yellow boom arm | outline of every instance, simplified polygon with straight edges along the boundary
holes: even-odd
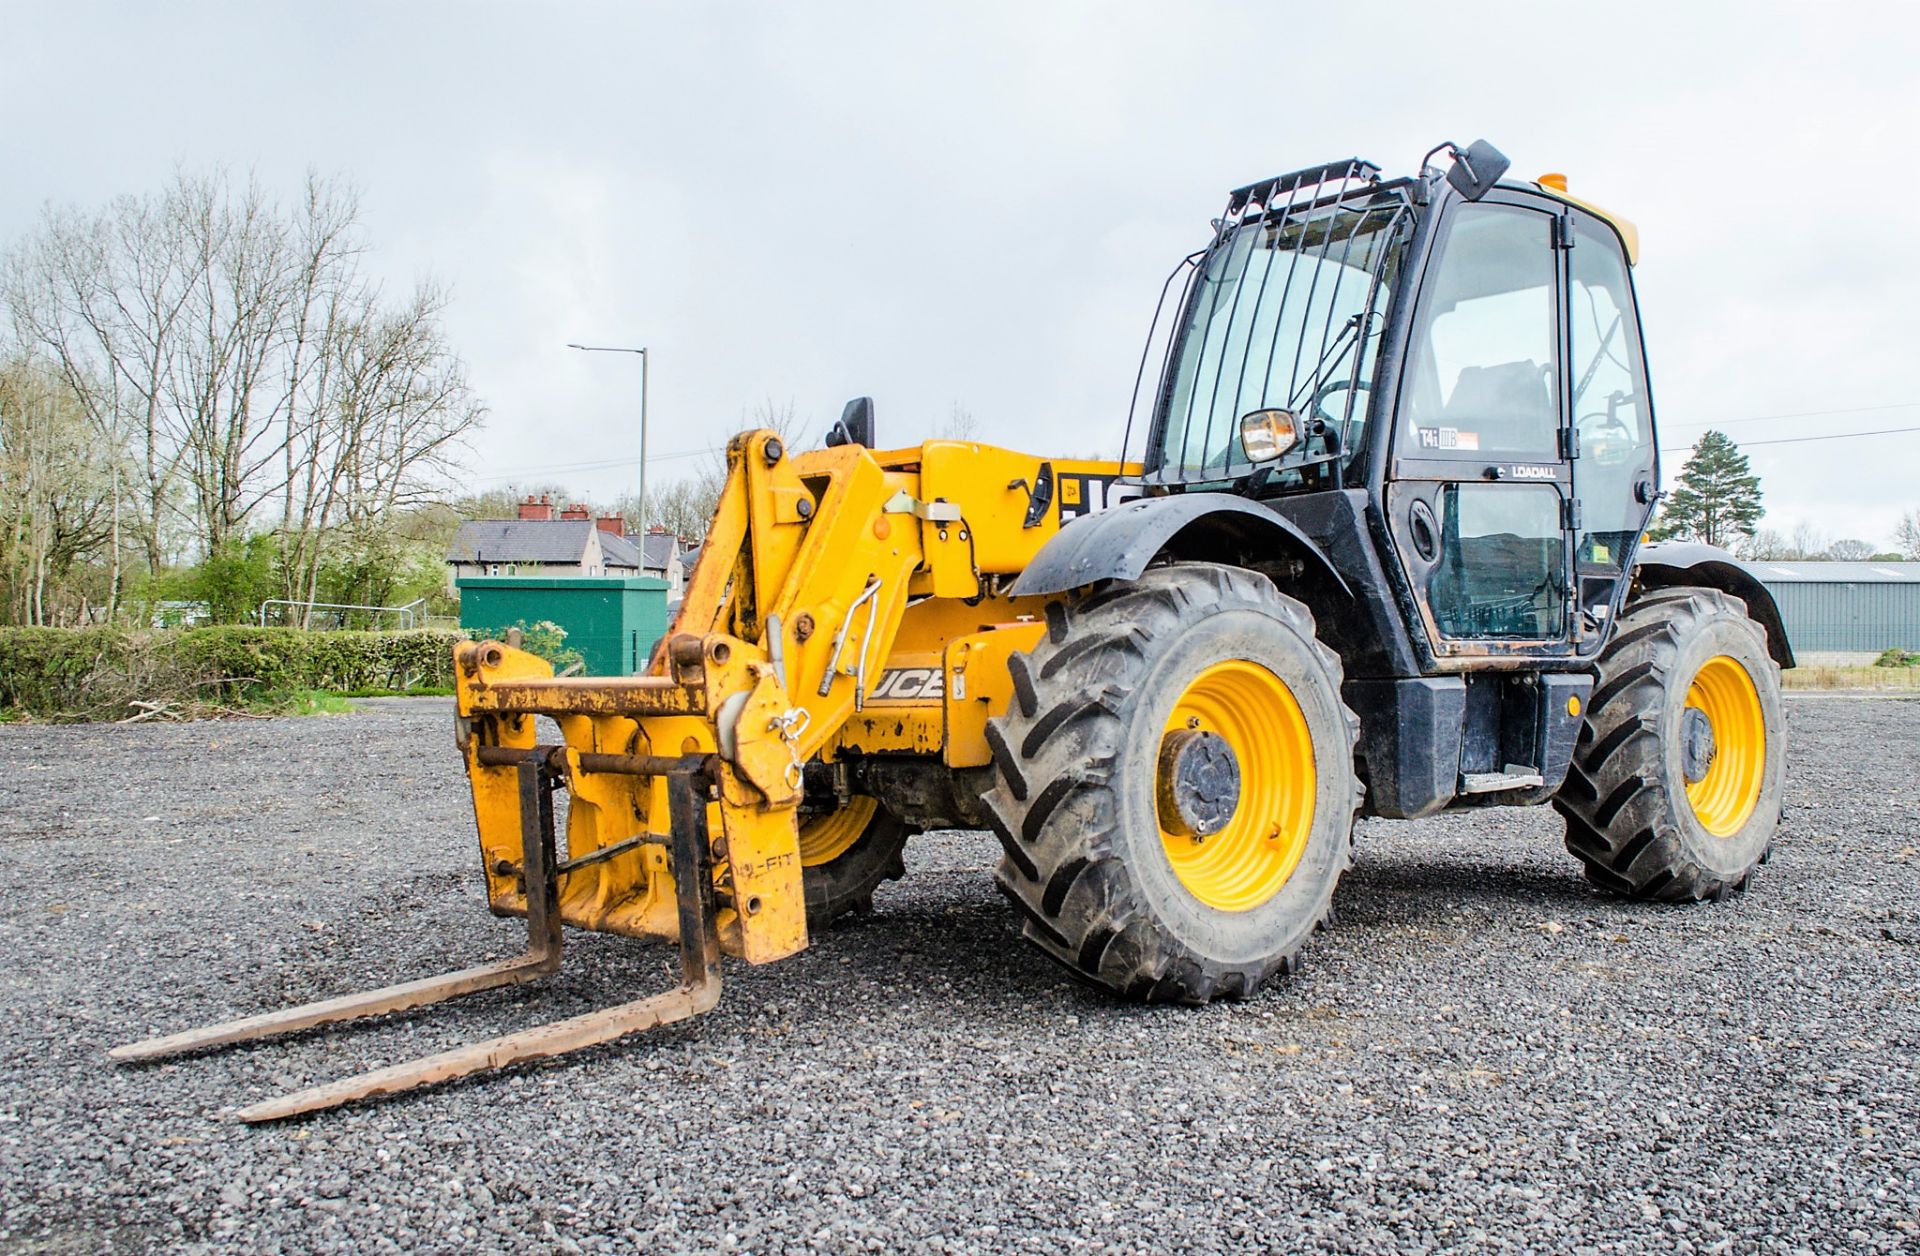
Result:
[[[728,447],[729,477],[679,613],[644,676],[553,678],[543,661],[495,643],[463,645],[457,658],[460,743],[469,765],[491,905],[498,913],[525,913],[521,809],[514,767],[490,748],[527,749],[554,738],[537,733],[537,716],[555,721],[563,751],[552,760],[570,795],[566,830],[569,870],[561,887],[560,916],[569,925],[670,941],[678,936],[675,886],[665,843],[633,840],[665,828],[665,780],[654,776],[594,771],[596,757],[714,755],[718,780],[709,814],[722,949],[759,964],[803,949],[806,930],[796,819],[803,763],[851,749],[942,756],[958,767],[986,763],[984,725],[1007,701],[1005,653],[1034,643],[1040,610],[999,594],[1068,516],[1091,506],[1123,468],[1111,462],[1051,461],[967,442],[936,442],[887,454],[849,445],[788,456],[777,434],[762,430],[738,436]],[[942,678],[915,698],[865,701],[890,663]],[[1059,500],[1029,509],[1043,482]]]
[[[913,755],[961,768],[986,763],[985,721],[1008,703],[1007,653],[1035,643],[1041,607],[1004,596],[1004,588],[1068,517],[1100,504],[1122,466],[1095,462],[1051,462],[965,442],[938,442],[883,455],[852,445],[789,457],[776,433],[756,430],[729,443],[729,478],[678,616],[643,676],[556,678],[543,660],[498,642],[464,643],[456,649],[457,736],[471,782],[491,908],[527,918],[528,948],[510,959],[130,1044],[111,1053],[122,1062],[147,1060],[421,1006],[550,974],[560,965],[564,924],[676,942],[682,977],[677,989],[310,1088],[241,1109],[247,1121],[273,1120],[602,1043],[709,1011],[719,997],[721,952],[761,964],[799,951],[808,940],[796,817],[807,763],[851,752]],[[565,852],[556,839],[554,793],[568,792]]]

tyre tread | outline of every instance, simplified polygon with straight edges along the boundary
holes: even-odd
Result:
[[[1603,890],[1639,899],[1674,902],[1717,900],[1745,889],[1752,872],[1732,877],[1714,872],[1689,856],[1671,812],[1676,804],[1661,785],[1664,749],[1656,722],[1678,667],[1682,648],[1709,620],[1734,616],[1750,620],[1744,603],[1720,590],[1676,585],[1647,592],[1630,601],[1598,663],[1598,676],[1565,783],[1552,802],[1567,822],[1566,846],[1581,863],[1589,881]]]
[[[1310,609],[1255,572],[1213,564],[1177,563],[1149,569],[1138,581],[1109,585],[1074,603],[1055,603],[1047,609],[1048,634],[1027,657],[1012,663],[1016,701],[988,726],[988,744],[1000,781],[983,799],[1003,848],[997,887],[1021,910],[1024,936],[1078,979],[1137,999],[1195,1004],[1249,995],[1270,977],[1295,971],[1300,945],[1257,962],[1227,964],[1200,960],[1160,932],[1134,887],[1114,831],[1119,811],[1114,768],[1132,693],[1155,659],[1155,643],[1225,608],[1256,607],[1284,621],[1312,648],[1339,695],[1341,659],[1317,637]],[[1340,702],[1350,763],[1359,727],[1357,715]],[[1332,914],[1330,900],[1300,937],[1312,937]],[[1340,870],[1351,864],[1351,818],[1349,814]],[[1360,805],[1359,781],[1350,774],[1352,810]]]

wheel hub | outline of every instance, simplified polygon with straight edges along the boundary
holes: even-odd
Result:
[[[1704,710],[1694,707],[1685,707],[1682,716],[1682,763],[1685,780],[1690,784],[1697,783],[1705,779],[1712,766],[1717,750],[1717,746],[1712,722]]]
[[[1689,686],[1680,731],[1685,794],[1698,822],[1711,835],[1727,838],[1739,832],[1753,814],[1761,796],[1768,756],[1765,718],[1755,682],[1742,663],[1728,655],[1716,655],[1701,665]]]
[[[1183,887],[1205,906],[1227,912],[1250,911],[1268,902],[1283,889],[1305,853],[1313,830],[1316,793],[1315,743],[1305,713],[1284,681],[1268,667],[1250,660],[1225,659],[1202,670],[1175,700],[1161,729],[1154,785],[1159,833],[1167,862]]]
[[[1238,808],[1242,788],[1239,761],[1228,741],[1214,732],[1197,729],[1183,729],[1167,734],[1163,740],[1158,773],[1158,808],[1162,827],[1171,833],[1188,835],[1198,842],[1226,827]]]

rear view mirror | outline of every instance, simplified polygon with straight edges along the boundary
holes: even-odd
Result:
[[[840,418],[825,437],[824,444],[829,447],[853,444],[869,448],[874,447],[875,435],[874,405],[871,398],[862,396],[854,399],[847,403]]]
[[[1455,160],[1446,173],[1447,182],[1463,197],[1469,201],[1478,201],[1490,191],[1510,167],[1510,160],[1485,139],[1473,141],[1464,151],[1457,148],[1451,150]]]

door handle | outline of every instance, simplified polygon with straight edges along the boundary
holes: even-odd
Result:
[[[1433,562],[1438,552],[1438,528],[1431,509],[1424,499],[1415,499],[1409,511],[1409,534],[1415,550],[1424,562]]]

